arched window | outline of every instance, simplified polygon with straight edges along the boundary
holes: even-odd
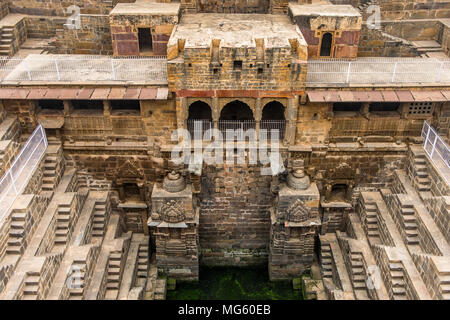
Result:
[[[210,106],[206,103],[202,101],[196,101],[189,106],[189,112],[188,119],[191,120],[212,120],[212,114]]]
[[[220,117],[220,120],[230,120],[245,121],[254,120],[253,113],[249,106],[245,103],[242,102],[238,100],[236,100],[229,103],[222,109]]]
[[[324,57],[328,57],[331,56],[331,52],[333,40],[333,37],[331,33],[325,33],[324,35],[323,33],[322,39],[320,52],[320,56]]]
[[[238,100],[236,100],[227,104],[222,110],[220,115],[219,128],[222,132],[224,134],[224,138],[228,140],[230,139],[234,139],[234,137],[229,137],[226,131],[234,131],[238,140],[245,140],[245,134],[248,130],[255,129],[255,123],[252,110],[247,104]]]
[[[279,138],[282,139],[284,138],[285,130],[285,124],[284,107],[279,101],[273,101],[266,104],[263,109],[260,127],[261,130],[267,130],[268,138],[270,138],[273,136],[271,132],[274,130],[278,130]]]
[[[188,129],[191,135],[191,138],[198,139],[203,139],[205,131],[209,130],[213,128],[212,121],[212,114],[211,107],[206,103],[202,101],[196,101],[189,106],[189,111],[187,123]]]

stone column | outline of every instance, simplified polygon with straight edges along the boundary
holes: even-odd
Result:
[[[148,224],[155,239],[156,251],[156,262],[158,270],[162,274],[172,278],[183,280],[198,280],[198,247],[199,243],[198,234],[199,211],[194,204],[192,189],[191,185],[186,185],[185,178],[178,173],[171,172],[164,180],[162,185],[155,183],[152,194],[152,214],[148,221]]]
[[[288,99],[288,103],[286,113],[286,129],[284,143],[287,146],[295,144],[295,139],[297,119],[298,112],[299,98],[300,97],[296,96],[293,98]]]
[[[219,99],[218,97],[214,97],[212,100],[212,110],[213,127],[214,129],[218,129],[219,112]]]
[[[319,207],[320,194],[315,183],[310,183],[309,177],[305,175],[303,168],[292,172],[288,175],[287,184],[281,184],[276,201],[276,205],[271,209],[271,219],[269,265],[269,275],[271,280],[286,280],[298,277],[306,270],[310,269],[313,261],[314,247],[314,238],[317,230],[320,226]]]
[[[257,98],[256,100],[255,109],[255,130],[257,139],[259,139],[260,126],[260,122],[262,117],[262,100],[261,98]]]

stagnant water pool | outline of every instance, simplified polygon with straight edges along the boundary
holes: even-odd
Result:
[[[194,300],[198,299],[207,300],[221,300],[246,299],[251,300],[255,299],[266,300],[302,300],[301,290],[293,290],[292,282],[288,281],[278,282],[271,282],[269,279],[267,268],[227,268],[217,267],[213,268],[203,267],[200,270],[200,279],[198,283],[188,282],[176,282],[176,290],[172,291],[167,291],[167,300]]]

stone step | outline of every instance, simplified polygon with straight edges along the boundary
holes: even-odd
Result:
[[[68,229],[70,224],[70,222],[68,221],[58,221],[57,224],[56,229],[59,230]]]
[[[375,217],[369,217],[367,216],[366,218],[367,224],[377,224],[378,222],[377,218]]]
[[[38,276],[27,276],[26,280],[25,281],[25,285],[39,285],[40,277]]]
[[[403,273],[403,265],[401,263],[397,263],[393,262],[395,263],[389,263],[389,269],[392,271],[402,271]]]
[[[417,187],[418,191],[421,192],[427,192],[431,190],[431,189],[430,185],[425,185],[419,184]]]
[[[102,230],[92,230],[92,236],[95,237],[103,237],[104,233],[104,231]]]
[[[352,267],[352,271],[353,275],[364,275],[364,269],[361,267]]]
[[[70,206],[59,206],[58,209],[58,213],[61,214],[70,214],[72,209]]]
[[[67,237],[61,236],[56,236],[55,239],[55,244],[66,244],[67,240]]]
[[[24,229],[25,225],[25,221],[12,221],[10,225],[11,228],[14,229]]]
[[[106,211],[106,205],[104,204],[96,204],[94,208],[95,210],[100,211]]]
[[[441,287],[440,285],[442,292],[443,293],[450,293],[450,284],[441,284]]]
[[[414,163],[418,165],[422,165],[425,166],[426,164],[426,159],[423,157],[415,157],[414,159]]]
[[[445,300],[450,300],[450,294],[448,293],[443,293],[442,295],[442,299]]]
[[[356,282],[365,282],[367,280],[365,275],[354,275],[353,277],[353,281]]]
[[[117,283],[115,282],[108,282],[106,287],[108,288],[106,289],[118,290],[120,285],[117,281]]]
[[[42,190],[47,191],[53,191],[54,187],[54,185],[52,184],[42,184]]]
[[[413,215],[415,214],[415,210],[412,208],[403,208],[401,209],[402,211],[402,215]]]
[[[39,286],[37,285],[26,285],[23,290],[23,292],[24,294],[37,295],[39,291]]]
[[[68,234],[68,229],[58,229],[55,231],[55,235],[58,237],[66,237]]]
[[[140,278],[146,278],[147,276],[147,272],[139,271],[137,273],[137,277]]]
[[[406,292],[405,288],[401,287],[393,287],[392,290],[394,295],[406,295]]]
[[[21,254],[21,252],[20,247],[7,247],[6,252],[7,254],[18,255],[16,254]]]
[[[139,258],[138,260],[138,264],[146,265],[146,267],[148,263],[148,259],[146,258]]]
[[[8,246],[13,247],[21,247],[22,245],[22,240],[21,238],[17,238],[13,237],[15,238],[9,238],[7,242]]]
[[[407,237],[407,243],[408,245],[412,245],[419,244],[419,240],[417,236],[415,237]]]
[[[396,279],[400,280],[401,278],[403,281],[404,277],[403,271],[395,270],[390,272],[391,276],[392,279]]]
[[[405,283],[403,279],[392,279],[391,281],[392,287],[404,287],[405,285]]]
[[[93,222],[95,224],[104,224],[105,222],[105,217],[103,216],[99,217],[94,217]]]
[[[364,282],[353,282],[353,286],[355,290],[361,289],[365,289],[366,287],[366,283]]]
[[[57,218],[57,223],[68,223],[70,220],[70,215],[58,215]]]
[[[10,229],[9,234],[10,237],[18,238],[22,238],[24,236],[25,232],[25,230],[23,229]]]
[[[109,256],[110,260],[115,261],[120,261],[122,258],[122,254],[120,253],[114,252],[109,254],[111,255]]]
[[[374,204],[365,204],[365,208],[366,212],[376,212],[377,210],[377,206]]]
[[[369,237],[378,237],[380,236],[378,230],[368,230],[367,234],[368,234]]]
[[[417,228],[415,229],[405,229],[405,233],[407,237],[418,237],[418,232]]]
[[[44,169],[46,170],[50,170],[55,171],[57,166],[57,163],[55,162],[46,162],[44,165]]]
[[[55,177],[56,175],[56,171],[54,170],[44,170],[43,175],[44,173],[44,177]]]
[[[25,221],[26,217],[27,217],[27,213],[18,212],[14,212],[11,217],[12,221]]]
[[[84,288],[72,288],[74,289],[70,289],[70,295],[73,296],[83,296],[84,290]]]
[[[55,178],[53,177],[43,177],[42,180],[43,184],[54,184],[55,180]]]
[[[102,223],[94,223],[93,226],[93,230],[104,230],[104,224]]]
[[[112,275],[108,275],[108,282],[114,283],[115,282],[119,282],[120,280],[120,275],[118,274],[114,274]]]
[[[118,267],[110,267],[112,266],[108,267],[108,276],[113,275],[120,275],[120,268]]]

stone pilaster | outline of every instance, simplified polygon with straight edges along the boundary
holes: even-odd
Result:
[[[315,183],[310,183],[309,178],[305,176],[302,170],[297,171],[289,174],[288,180],[287,184],[281,184],[274,206],[271,210],[270,248],[269,261],[269,275],[272,280],[291,279],[295,277],[299,277],[303,272],[311,267],[313,261],[314,247],[314,236],[320,225],[319,210],[318,212],[320,196],[318,189]]]
[[[183,280],[198,280],[198,227],[199,211],[193,204],[192,185],[186,185],[184,179],[181,175],[174,173],[170,173],[164,180],[163,185],[155,184],[152,193],[152,214],[148,221],[148,225],[152,236],[155,240],[156,250],[156,264],[160,273],[172,278]]]

